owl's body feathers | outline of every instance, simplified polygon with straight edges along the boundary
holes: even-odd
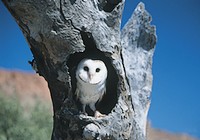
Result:
[[[86,105],[90,105],[89,106],[95,113],[96,115],[96,109],[95,104],[101,100],[103,96],[106,92],[106,83],[107,73],[107,69],[103,61],[99,60],[85,59],[83,59],[78,65],[76,72],[76,77],[77,81],[75,94],[83,106],[82,105],[83,113],[87,114],[86,113],[85,109]]]

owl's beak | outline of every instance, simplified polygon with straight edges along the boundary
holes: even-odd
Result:
[[[90,80],[92,80],[92,79],[94,75],[92,74],[88,74]]]

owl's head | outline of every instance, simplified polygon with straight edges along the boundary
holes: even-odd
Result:
[[[103,61],[99,60],[85,59],[83,59],[78,65],[76,72],[76,79],[80,82],[88,83],[91,84],[95,84],[104,83],[107,77],[107,69]]]

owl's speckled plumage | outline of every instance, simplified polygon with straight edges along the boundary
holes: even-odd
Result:
[[[80,101],[82,104],[83,113],[86,114],[85,108],[87,104],[95,113],[95,118],[97,111],[95,105],[97,102],[101,100],[106,91],[106,83],[107,73],[107,69],[103,61],[99,60],[85,59],[83,59],[78,65],[76,72],[77,86],[75,93],[77,97]]]

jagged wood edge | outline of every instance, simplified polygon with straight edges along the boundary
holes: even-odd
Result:
[[[152,19],[150,14],[146,11],[143,3],[139,3],[131,17],[125,26],[122,30],[121,34],[122,52],[123,60],[125,67],[126,76],[130,87],[130,94],[131,94],[134,111],[134,116],[133,120],[136,127],[133,129],[140,129],[143,131],[143,135],[146,135],[146,130],[147,116],[150,104],[150,100],[152,87],[152,82],[153,78],[152,73],[152,58],[154,53],[156,41],[156,32],[155,26],[149,25]],[[133,133],[133,139],[137,139],[139,133]],[[133,130],[133,132],[137,130]]]

